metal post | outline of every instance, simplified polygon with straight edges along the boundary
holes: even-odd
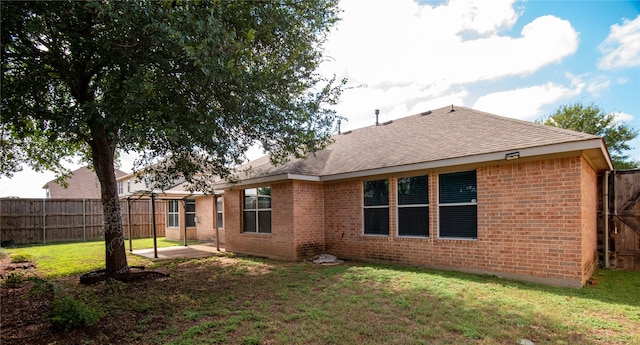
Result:
[[[186,248],[187,244],[187,236],[186,211],[186,199],[182,198],[184,199],[181,199],[182,203],[183,215],[183,221],[179,223],[184,227],[184,245]]]
[[[157,249],[157,238],[156,231],[155,210],[155,194],[151,192],[151,199],[152,217],[153,221],[152,222],[153,237],[154,247],[154,258],[158,258]]]

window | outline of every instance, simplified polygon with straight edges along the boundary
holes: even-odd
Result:
[[[177,200],[172,200],[168,201],[168,209],[167,216],[168,214],[167,225],[169,227],[179,227],[179,201]]]
[[[131,191],[131,180],[127,180],[127,192],[130,193]]]
[[[271,187],[261,187],[259,188],[247,189],[244,191],[243,204],[243,232],[264,233],[271,233]]]
[[[476,179],[476,171],[469,171],[443,174],[439,175],[439,236],[443,238],[468,238],[473,239],[477,238],[477,202]]]
[[[414,236],[429,237],[429,210],[428,187],[428,176],[417,176],[415,177],[408,177],[398,178],[397,186],[398,198],[397,214],[398,216],[398,236]]]
[[[196,225],[196,204],[195,200],[191,199],[187,199],[185,202],[185,222],[187,227],[195,227]]]
[[[121,181],[120,180],[117,184],[118,195],[119,194],[123,194],[123,182]]]
[[[388,186],[388,180],[367,181],[364,182],[364,234],[373,235],[389,235],[389,209]]]
[[[223,222],[223,207],[222,200],[223,199],[219,198],[217,200],[217,224],[218,228],[222,228],[224,227]]]

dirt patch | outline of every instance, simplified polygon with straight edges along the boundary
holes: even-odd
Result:
[[[111,278],[125,282],[133,282],[151,279],[165,278],[170,275],[161,272],[153,271],[146,271],[144,267],[133,266],[126,272],[113,275],[108,275],[106,270],[99,270],[87,273],[80,276],[80,283],[87,285],[94,284]]]
[[[52,329],[45,315],[50,309],[53,295],[44,294],[37,296],[29,294],[35,284],[27,279],[36,276],[36,265],[31,262],[12,263],[9,258],[0,258],[0,308],[2,324],[0,328],[0,344],[42,344],[50,342]]]
[[[36,265],[32,262],[23,262],[15,263],[11,262],[9,256],[0,258],[0,281],[3,282],[12,274],[27,276],[32,275],[36,275]]]

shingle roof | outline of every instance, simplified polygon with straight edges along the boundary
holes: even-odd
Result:
[[[367,127],[333,136],[334,142],[325,149],[304,159],[295,159],[282,166],[273,167],[266,156],[251,162],[244,166],[251,166],[253,171],[251,178],[288,174],[322,177],[392,167],[410,166],[415,164],[497,153],[512,151],[569,143],[590,142],[602,143],[602,138],[592,135],[495,115],[460,106],[453,107],[449,106],[431,111],[398,119],[390,123]]]

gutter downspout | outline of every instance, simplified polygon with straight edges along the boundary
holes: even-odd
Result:
[[[157,237],[156,230],[155,209],[155,193],[151,192],[151,198],[152,218],[152,228],[153,232],[154,252],[154,258],[158,258]]]

